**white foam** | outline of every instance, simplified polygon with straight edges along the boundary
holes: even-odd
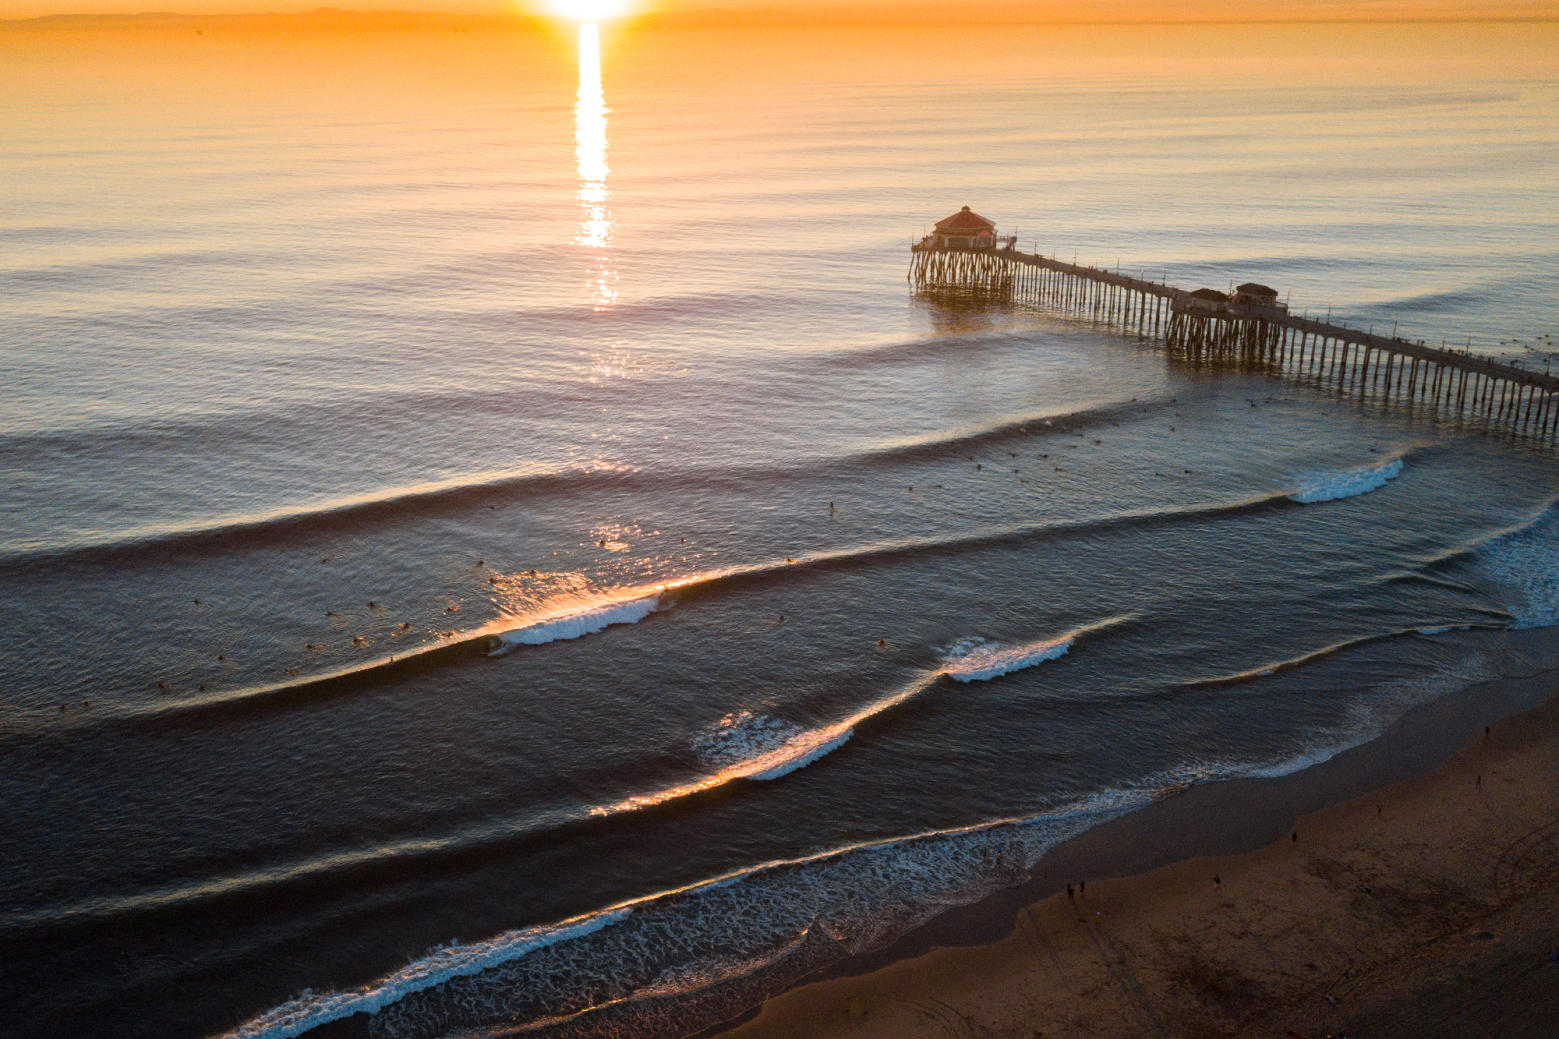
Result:
[[[693,749],[715,773],[698,782],[677,789],[690,793],[739,778],[770,782],[815,762],[848,742],[857,723],[894,707],[928,688],[937,677],[933,675],[917,680],[831,724],[805,728],[783,719],[743,711],[730,713],[694,741]]]
[[[1479,550],[1479,559],[1487,573],[1505,588],[1502,605],[1512,616],[1512,629],[1529,629],[1559,624],[1559,509],[1550,503],[1537,517],[1518,529],[1500,536]]]
[[[1361,495],[1380,488],[1403,472],[1404,462],[1400,459],[1394,459],[1375,468],[1316,472],[1300,476],[1299,488],[1290,496],[1294,501],[1302,503],[1314,503],[1341,499]]]
[[[657,591],[649,595],[624,601],[605,602],[570,613],[539,620],[519,628],[494,635],[497,644],[489,656],[503,655],[522,645],[541,645],[557,641],[570,640],[599,632],[612,625],[637,623],[655,611],[660,606],[661,592]]]
[[[1014,646],[997,643],[965,642],[955,647],[943,666],[942,673],[959,682],[985,681],[1064,656],[1076,641],[1075,632],[1061,637]]]
[[[1337,742],[1310,747],[1282,760],[1250,769],[1246,774],[1252,778],[1265,779],[1281,778],[1304,770],[1324,762],[1344,751],[1368,741],[1369,735],[1351,739],[1341,739]]]
[[[1023,880],[1044,853],[1060,841],[1151,799],[1151,791],[1103,791],[1039,816],[998,821],[841,848],[797,859],[773,861],[705,882],[649,896],[631,903],[632,913],[612,927],[543,949],[476,976],[460,977],[439,988],[413,993],[370,1022],[370,1034],[401,1039],[427,1039],[454,1034],[484,1034],[499,1025],[507,1033],[558,1020],[559,1010],[574,1020],[635,1005],[646,1014],[639,1031],[670,1034],[682,1024],[658,1016],[666,1007],[644,997],[674,996],[769,966],[812,945],[826,957],[810,966],[836,961],[842,953],[870,948],[944,910]],[[614,1018],[606,1015],[596,1032],[609,1031]],[[579,991],[589,991],[589,1007],[579,1007]]]
[[[710,730],[694,741],[694,749],[722,780],[743,778],[763,781],[777,779],[817,760],[847,742],[853,732],[854,717],[839,723],[808,730],[784,720],[743,711],[726,715]]]
[[[727,714],[693,741],[693,749],[705,763],[716,768],[723,768],[750,759],[788,742],[802,732],[799,726],[779,718],[755,714],[746,710]]]
[[[373,1015],[417,992],[442,985],[456,978],[474,975],[530,954],[551,944],[581,938],[627,918],[633,910],[621,908],[562,924],[512,931],[472,945],[451,944],[441,947],[375,983],[353,991],[317,995],[309,991],[226,1034],[221,1039],[292,1039],[320,1026],[361,1013]]]
[[[888,710],[929,688],[941,673],[927,675],[837,721],[809,729],[784,720],[743,711],[726,715],[708,731],[693,741],[693,749],[712,772],[683,783],[589,808],[589,815],[600,817],[635,811],[694,795],[739,779],[764,781],[777,779],[814,762],[848,742],[859,722]]]
[[[301,997],[230,1033],[228,1039],[286,1039],[357,1012],[371,1013],[370,1034],[412,1039],[533,1027],[569,1018],[597,1022],[597,1035],[612,1030],[615,1012],[644,1013],[645,1030],[653,1032],[671,998],[712,984],[767,970],[795,954],[800,972],[834,960],[800,960],[818,946],[826,958],[874,947],[943,910],[1020,882],[1055,844],[1114,817],[1195,784],[1249,776],[1264,779],[1303,770],[1372,737],[1409,707],[1483,675],[1486,664],[1477,656],[1425,675],[1395,680],[1371,692],[1353,717],[1279,760],[1187,762],[1128,785],[1095,791],[1044,813],[912,835],[766,863],[547,927],[513,932],[479,944],[446,947],[361,990]],[[743,710],[725,716],[694,743],[719,774],[765,778],[793,770],[844,743],[855,721],[903,702],[936,682],[932,674],[831,725],[809,729],[783,718]],[[589,1005],[580,1007],[579,993],[589,992]]]
[[[1400,676],[1376,686],[1348,708],[1344,722],[1336,728],[1315,734],[1311,744],[1290,757],[1249,767],[1235,766],[1231,776],[1248,775],[1255,778],[1279,778],[1301,771],[1375,739],[1413,708],[1497,676],[1498,672],[1482,652],[1473,652],[1455,661],[1425,673]],[[1461,625],[1439,630],[1466,630],[1469,626]]]
[[[950,647],[940,673],[960,682],[985,681],[1061,657],[1067,653],[1079,637],[1119,625],[1132,619],[1130,615],[1120,615],[1103,619],[1074,629],[1058,636],[1017,645],[1009,645],[975,637],[961,639]]]
[[[853,734],[853,728],[845,728],[837,732],[828,731],[823,739],[810,741],[808,745],[800,747],[782,747],[773,757],[781,758],[775,764],[762,770],[749,773],[746,778],[762,781],[774,780],[814,762],[846,743]]]
[[[300,997],[229,1034],[228,1039],[287,1039],[356,1012],[371,1013],[370,1034],[415,1039],[538,1026],[638,1006],[652,1031],[665,999],[766,969],[793,955],[803,955],[809,933],[822,939],[826,959],[799,963],[799,972],[878,945],[942,911],[1022,881],[1049,850],[1070,837],[1189,785],[1245,774],[1284,774],[1335,753],[1329,746],[1256,771],[1209,763],[1185,764],[1135,785],[1098,790],[1044,813],[895,838],[761,864],[679,889],[666,891],[553,927],[514,932],[491,941],[441,949],[362,991]],[[705,744],[734,753],[746,742],[770,740],[799,726],[742,711],[722,720]],[[920,687],[910,686],[889,700],[899,702]],[[590,992],[589,1006],[579,1007],[579,992]],[[606,1017],[597,1031],[609,1031],[614,1019]]]

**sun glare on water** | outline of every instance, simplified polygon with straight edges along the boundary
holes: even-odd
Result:
[[[610,205],[607,123],[608,112],[602,87],[599,29],[594,22],[586,22],[579,25],[579,86],[575,110],[576,152],[579,182],[577,196],[581,209],[579,227],[573,242],[589,250],[589,292],[594,309],[603,310],[615,303],[617,274],[609,254],[614,228],[614,218]]]

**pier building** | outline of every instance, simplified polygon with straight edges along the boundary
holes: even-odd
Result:
[[[1199,366],[1235,366],[1304,381],[1367,399],[1424,408],[1550,445],[1559,440],[1559,376],[1533,371],[1505,361],[1354,328],[1341,323],[1294,316],[1271,287],[1255,282],[1242,283],[1231,296],[1210,288],[1188,291],[1169,284],[1016,249],[1015,237],[999,238],[993,223],[966,207],[936,224],[936,230],[911,244],[910,284],[917,293],[939,297],[993,299],[1025,304],[1100,322],[1161,344],[1172,357]]]

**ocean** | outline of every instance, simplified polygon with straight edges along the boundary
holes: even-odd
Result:
[[[1100,27],[552,26],[318,16],[295,19],[71,21],[0,28],[0,458],[0,806],[0,1032],[24,1037],[675,1036],[709,1026],[763,994],[1029,876],[1057,842],[1192,784],[1288,774],[1370,741],[1412,709],[1496,678],[1559,668],[1559,472],[1551,448],[1260,373],[1187,369],[1151,342],[1043,309],[916,298],[906,281],[910,241],[965,204],[1039,251],[1196,287],[1255,279],[1279,288],[1294,310],[1548,367],[1559,347],[1559,31],[1553,24]]]

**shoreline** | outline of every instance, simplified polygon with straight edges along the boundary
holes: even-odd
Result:
[[[1541,939],[1531,917],[1555,919],[1559,888],[1523,895],[1523,922],[1505,920],[1506,941],[1489,924],[1473,942],[1442,940],[1459,932],[1419,934],[1425,923],[1499,916],[1501,908],[1467,871],[1490,867],[1516,828],[1530,834],[1523,867],[1559,877],[1559,669],[1544,666],[1527,674],[1474,684],[1414,708],[1376,738],[1290,775],[1198,785],[1087,831],[1051,849],[1028,881],[936,917],[883,947],[823,969],[697,1036],[754,1039],[783,1036],[1100,1035],[1186,1034],[1190,1018],[1166,1029],[1165,1014],[1197,1010],[1194,1034],[1237,1035],[1277,1014],[1262,1034],[1326,1035],[1358,1019],[1379,1034],[1432,1034],[1419,1007],[1479,999],[1486,1018],[1517,1013],[1477,978],[1491,969],[1509,989],[1510,941],[1523,946],[1514,966],[1533,969],[1541,992],[1518,997],[1550,1036],[1559,1008],[1559,948],[1551,924]],[[1440,989],[1432,1000],[1411,979],[1396,977],[1362,994],[1355,979],[1413,952],[1417,942],[1459,960],[1450,977],[1432,965],[1423,969]],[[1508,656],[1552,653],[1553,629],[1507,632]],[[1411,874],[1417,895],[1387,881],[1357,882],[1366,859],[1370,877],[1380,870]],[[1526,1035],[1509,1027],[1489,1033],[1462,1019],[1444,1035]],[[1350,984],[1347,1001],[1328,990]],[[1348,869],[1334,866],[1344,848]],[[1370,927],[1349,939],[1350,926]],[[1068,885],[1084,885],[1069,901]]]

